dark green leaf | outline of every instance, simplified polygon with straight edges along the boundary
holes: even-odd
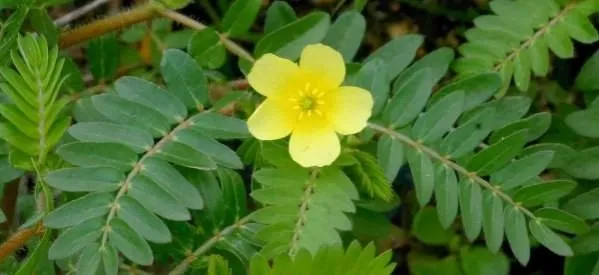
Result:
[[[405,81],[409,79],[414,73],[422,69],[427,68],[430,70],[432,79],[434,83],[438,82],[446,73],[452,60],[453,60],[454,54],[453,50],[447,47],[443,47],[436,50],[426,55],[417,61],[400,74],[398,78],[393,82],[394,89],[399,86]]]
[[[595,254],[589,254],[585,255],[576,255],[572,257],[565,258],[564,272],[562,273],[565,275],[570,275],[587,274],[596,275],[599,273],[598,256]]]
[[[550,229],[538,221],[531,220],[529,223],[530,232],[534,238],[550,250],[555,253],[562,256],[572,256],[573,252],[569,245],[558,235]]]
[[[130,148],[120,144],[113,143],[71,142],[73,143],[66,144],[58,148],[57,153],[60,156],[66,161],[72,164],[85,167],[96,166],[104,166],[113,167],[125,171],[129,170],[137,163],[137,154]]]
[[[382,111],[389,96],[389,82],[387,78],[386,67],[385,63],[378,59],[374,59],[363,65],[357,73],[353,75],[350,84],[368,90],[372,95],[374,100],[374,104],[372,112],[372,117],[377,116]]]
[[[483,209],[483,230],[487,246],[492,253],[496,253],[500,248],[503,241],[504,229],[504,210],[502,201],[495,192],[483,192],[483,201],[482,205]]]
[[[580,218],[565,211],[555,208],[541,208],[534,212],[535,216],[545,225],[552,228],[568,233],[575,234],[581,234],[590,230],[588,226],[583,219]]]
[[[78,274],[96,274],[100,266],[102,256],[100,248],[100,245],[96,243],[93,243],[84,248],[82,252],[77,263],[77,270]]]
[[[45,180],[52,187],[62,190],[72,192],[99,192],[114,191],[118,189],[121,183],[125,180],[125,176],[123,172],[117,169],[110,167],[87,167],[85,168],[67,168],[53,171],[46,175]]]
[[[482,217],[483,216],[481,187],[477,183],[469,179],[464,179],[459,183],[460,191],[459,198],[461,218],[465,234],[469,241],[472,242],[477,238],[480,233],[482,225]]]
[[[10,164],[7,156],[0,156],[0,184],[6,183],[19,177],[23,174],[23,171],[18,170],[12,167]]]
[[[493,133],[489,139],[489,144],[495,143],[507,137],[517,131],[525,129],[529,132],[526,139],[527,142],[532,141],[537,139],[547,132],[550,126],[551,122],[551,114],[548,112],[543,112],[541,113],[537,113],[526,118],[505,126],[503,128],[499,129]]]
[[[195,150],[190,146],[174,138],[178,141],[173,141],[167,142],[162,145],[158,151],[157,157],[158,157],[178,165],[191,168],[203,170],[212,170],[217,168],[216,163],[206,154],[200,151]],[[176,136],[180,135],[180,132],[177,132]]]
[[[416,118],[426,104],[434,85],[430,77],[430,69],[423,69],[413,74],[412,77],[405,82],[394,91],[394,95],[384,111],[384,120],[394,127],[399,127],[404,126]]]
[[[437,174],[438,181],[435,185],[434,189],[435,193],[436,206],[440,222],[443,228],[449,228],[457,215],[459,203],[458,197],[459,195],[459,188],[457,178],[454,171],[450,168],[440,164],[437,169]]]
[[[384,62],[387,66],[388,79],[392,80],[396,77],[411,63],[415,56],[416,52],[423,42],[423,38],[421,35],[409,34],[392,40],[381,47],[371,54],[364,62],[368,62],[374,59],[379,59]],[[430,82],[434,82],[434,78],[429,77]]]
[[[173,93],[190,109],[203,109],[209,103],[209,99],[207,81],[204,72],[199,65],[195,62],[191,56],[184,52],[176,49],[170,49],[165,51],[160,65],[161,69],[162,75],[167,84],[169,92]]]
[[[597,50],[590,58],[586,60],[585,64],[582,67],[576,78],[575,83],[576,88],[586,92],[586,91],[590,91],[599,90],[599,82],[596,78],[596,72],[599,71],[599,50]]]
[[[345,62],[350,62],[358,51],[365,33],[366,25],[366,21],[360,13],[353,11],[348,11],[341,14],[330,27],[322,43],[328,45],[337,50],[342,55]]]
[[[517,260],[523,265],[527,264],[530,258],[530,245],[528,235],[528,231],[526,225],[526,221],[524,216],[518,208],[508,205],[505,209],[505,229],[506,237],[508,241],[510,247]]]
[[[428,143],[432,143],[437,141],[442,138],[445,133],[450,130],[457,119],[462,112],[464,100],[464,93],[459,91],[458,92],[454,92],[440,100],[429,108],[422,116],[417,119],[413,127],[412,132],[414,136],[419,142]]]
[[[148,243],[143,239],[123,221],[115,217],[110,223],[111,230],[109,232],[109,237],[110,243],[116,247],[124,256],[133,262],[142,265],[150,265],[153,261],[153,256],[152,251]]]
[[[141,153],[151,149],[154,144],[153,138],[151,134],[136,127],[113,123],[101,122],[86,122],[82,123],[78,123],[70,127],[68,131],[71,136],[83,142],[104,142],[119,143],[134,149],[136,153]]]
[[[48,252],[48,258],[52,260],[65,258],[70,256],[97,240],[102,234],[102,227],[105,226],[105,218],[98,218],[96,219],[92,219],[79,224],[64,231],[53,243]]]
[[[243,165],[240,159],[235,152],[228,147],[207,136],[203,135],[198,131],[195,131],[191,129],[180,131],[175,135],[177,141],[187,145],[197,151],[207,155],[215,161],[216,163],[228,168],[237,169],[243,168]]]
[[[412,226],[412,231],[417,239],[428,245],[447,245],[451,240],[453,236],[453,232],[449,229],[445,229],[441,226],[437,212],[434,208],[430,207],[425,207],[418,212],[414,217],[414,220]]]
[[[526,141],[527,131],[525,130],[520,130],[477,153],[468,161],[466,168],[469,171],[475,172],[479,175],[487,175],[501,168],[511,161],[519,152]]]
[[[599,138],[599,108],[591,108],[585,110],[577,111],[570,113],[565,119],[565,123],[573,130],[578,134],[583,136],[595,138]]]
[[[597,211],[599,204],[599,187],[591,190],[584,193],[580,194],[569,200],[562,206],[562,209],[571,213],[584,219],[595,219],[599,218],[599,211]]]
[[[422,206],[426,205],[430,200],[432,196],[434,190],[435,180],[434,173],[435,173],[433,164],[430,158],[426,154],[421,151],[417,150],[408,150],[407,158],[414,181],[414,184],[416,192],[416,196],[419,203]]]
[[[541,173],[549,164],[552,161],[554,153],[551,151],[540,151],[528,155],[518,160],[512,162],[500,170],[492,174],[491,175],[491,182],[496,185],[500,185],[503,190],[508,190],[519,186],[528,182]]]
[[[57,43],[60,31],[56,26],[46,10],[42,8],[35,8],[31,9],[29,17],[31,25],[37,32],[45,37],[48,41],[48,45],[54,45]]]
[[[440,144],[440,151],[446,155],[454,159],[459,158],[471,152],[481,144],[481,143],[488,135],[490,133],[495,114],[494,108],[488,108],[474,116],[473,118],[464,123],[446,136]]]
[[[112,34],[109,34],[93,39],[89,44],[87,51],[87,59],[89,63],[90,70],[97,80],[109,79],[115,76],[120,62],[120,54],[119,56],[120,47],[118,43],[116,35]]]
[[[117,275],[119,268],[119,260],[118,253],[112,244],[108,243],[105,247],[104,251],[102,251],[102,261],[104,269],[106,273],[106,275]]]
[[[283,1],[274,1],[269,7],[266,12],[266,15],[264,27],[264,33],[267,34],[272,32],[290,23],[291,23],[297,19],[296,14],[294,10],[287,2]]]
[[[182,221],[189,220],[191,217],[189,211],[170,194],[164,189],[148,178],[143,176],[136,176],[132,181],[128,190],[128,194],[142,204],[146,208],[164,218],[177,221]]]
[[[225,14],[222,21],[221,26],[222,31],[227,35],[231,37],[236,37],[245,34],[249,30],[251,26],[255,21],[261,6],[262,2],[261,0],[236,0],[229,8]]]
[[[509,274],[510,268],[510,260],[502,253],[493,253],[483,247],[474,247],[470,248],[464,248],[460,250],[460,262],[465,275],[505,275]]]
[[[400,169],[404,162],[404,148],[403,144],[399,141],[393,138],[389,135],[383,135],[379,140],[377,146],[377,157],[378,163],[382,168],[388,181],[391,182],[395,179]]]
[[[193,36],[187,47],[189,53],[195,60],[200,65],[209,69],[214,69],[222,67],[226,61],[226,50],[222,42],[221,42],[219,34],[215,32],[213,28],[207,28],[200,31]]]
[[[599,251],[599,228],[595,226],[592,230],[573,239],[570,244],[572,248],[576,254],[586,254],[595,252]]]
[[[527,207],[531,207],[540,205],[560,199],[570,193],[576,186],[576,182],[567,180],[555,180],[551,181],[548,181],[524,187],[518,190],[514,195],[514,200]]]
[[[249,137],[250,134],[245,121],[235,118],[213,113],[203,113],[193,117],[190,122],[192,126],[192,128],[200,132],[201,134],[206,135],[215,139],[221,139],[225,140],[232,139],[240,139]]]
[[[52,211],[51,213],[44,217],[44,225],[51,228],[63,228],[79,224],[93,218],[99,217],[107,214],[112,206],[114,195],[110,193],[91,193],[69,202]]]
[[[166,243],[171,242],[171,235],[169,230],[162,220],[157,217],[149,211],[136,200],[129,196],[123,196],[118,201],[118,217],[126,223],[135,231],[149,241],[156,243]]]

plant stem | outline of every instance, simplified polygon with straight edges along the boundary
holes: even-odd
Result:
[[[537,217],[531,212],[520,204],[516,202],[508,195],[501,191],[499,187],[494,185],[478,176],[475,172],[470,172],[465,168],[449,159],[440,155],[434,150],[418,142],[411,139],[410,137],[403,134],[376,124],[370,123],[369,122],[368,127],[379,132],[389,135],[393,139],[398,140],[415,149],[425,153],[432,158],[451,168],[460,174],[468,178],[471,182],[475,182],[496,195],[509,204],[513,206],[533,220],[537,220]]]
[[[96,0],[94,1],[89,3],[83,6],[82,7],[70,12],[54,21],[54,23],[58,26],[62,26],[67,24],[74,20],[75,20],[89,12],[93,10],[110,1],[111,0]]]
[[[41,222],[36,225],[38,226],[23,229],[14,234],[7,240],[0,245],[0,263],[8,256],[25,244],[25,242],[35,235],[42,233],[44,229]]]
[[[191,28],[201,31],[208,27],[201,23],[178,12],[170,10],[164,9],[159,9],[159,13],[164,16]],[[220,39],[224,46],[231,52],[239,57],[251,62],[256,62],[252,55],[239,45],[227,38],[225,35],[219,34]]]
[[[148,3],[133,8],[127,11],[96,21],[84,26],[65,33],[61,34],[59,44],[61,48],[68,48],[72,46],[88,40],[125,27],[151,19],[158,15],[157,11],[158,7],[154,4]]]
[[[230,234],[243,227],[243,225],[249,222],[251,217],[248,215],[235,223],[225,228],[219,232],[217,232],[214,236],[204,243],[197,249],[193,253],[188,256],[173,269],[168,275],[173,275],[184,274],[191,264],[201,255],[205,253],[215,245],[219,241],[226,236]]]

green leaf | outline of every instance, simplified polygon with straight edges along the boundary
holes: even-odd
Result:
[[[373,97],[374,103],[372,114],[373,117],[378,115],[383,109],[389,97],[389,82],[387,78],[386,67],[385,63],[378,59],[374,59],[364,64],[356,74],[352,75],[351,80],[349,84],[355,86],[363,88],[371,93]]]
[[[518,208],[510,206],[505,207],[505,228],[506,238],[512,251],[516,258],[522,265],[526,265],[530,258],[530,245],[528,235],[528,231],[526,227],[526,222],[525,218],[523,214]]]
[[[181,123],[187,116],[187,111],[181,101],[174,95],[162,89],[155,84],[146,80],[140,78],[127,76],[121,78],[114,83],[114,88],[119,96],[125,99],[145,106],[161,113],[165,117],[169,119],[171,123]]]
[[[591,253],[599,251],[599,228],[595,227],[592,230],[584,234],[580,235],[573,239],[570,244],[572,248],[577,255]]]
[[[417,61],[412,65],[405,70],[397,77],[393,83],[394,90],[405,81],[409,79],[412,75],[422,69],[428,68],[430,70],[432,81],[435,83],[442,79],[447,72],[449,65],[453,59],[454,53],[452,49],[446,47],[442,47],[426,55]]]
[[[216,163],[228,168],[237,169],[243,169],[243,164],[235,152],[228,147],[220,143],[213,139],[202,134],[198,131],[195,131],[191,129],[186,129],[176,133],[175,137],[177,141],[187,145],[196,151],[205,154],[214,160]]]
[[[198,190],[188,181],[172,166],[166,162],[156,158],[148,158],[143,163],[145,169],[143,169],[141,174],[146,176],[151,179],[185,206],[191,209],[202,209],[203,205],[203,200]]]
[[[23,171],[13,168],[10,164],[7,156],[0,156],[0,184],[6,183],[19,177],[23,174]]]
[[[565,25],[559,24],[555,24],[548,28],[544,34],[543,38],[553,53],[562,59],[571,58],[574,56],[574,47],[572,42],[569,37],[567,29]]]
[[[477,238],[481,231],[483,214],[482,205],[482,194],[480,186],[475,182],[469,179],[464,179],[459,183],[460,190],[459,199],[462,222],[465,234],[469,241],[472,242]]]
[[[48,259],[53,260],[60,259],[68,257],[79,251],[95,241],[102,235],[102,227],[105,226],[105,222],[104,218],[99,218],[95,219],[91,219],[66,230],[54,241],[48,252]]]
[[[213,170],[217,167],[215,162],[206,154],[200,151],[195,150],[190,146],[178,140],[178,136],[182,133],[177,131],[175,141],[165,142],[158,151],[157,157],[181,166],[203,170]],[[187,139],[185,134],[182,135]]]
[[[545,151],[553,152],[553,157],[550,161],[550,163],[546,168],[557,168],[566,167],[569,160],[576,152],[569,146],[557,143],[541,143],[533,145],[527,147],[521,152],[521,156],[525,156],[533,154],[538,152]]]
[[[483,247],[473,247],[471,248],[464,248],[460,250],[460,260],[462,269],[465,275],[505,275],[509,274],[510,268],[510,260],[502,253],[493,253]]]
[[[393,224],[389,220],[384,213],[378,213],[358,207],[355,214],[351,215],[352,221],[352,232],[357,236],[370,238],[375,239],[384,237],[388,236],[391,232]]]
[[[173,49],[169,49],[164,52],[162,60],[160,65],[163,78],[167,84],[169,92],[174,93],[189,109],[202,109],[209,103],[208,86],[206,76],[200,66],[195,62],[191,56],[181,50]]]
[[[377,197],[387,201],[391,200],[394,194],[389,180],[386,178],[383,170],[374,157],[368,153],[360,151],[355,151],[351,154],[357,161],[356,165],[351,166],[345,170],[350,178],[360,186],[370,197]]]
[[[440,151],[446,155],[453,159],[459,158],[470,153],[481,144],[491,131],[491,127],[494,120],[495,112],[494,108],[488,108],[481,112],[480,112],[448,134],[443,140],[440,145]]]
[[[517,131],[521,130],[526,129],[528,134],[526,140],[527,141],[532,141],[537,139],[547,132],[550,126],[551,122],[551,113],[547,112],[540,112],[542,113],[537,113],[526,118],[505,126],[498,130],[493,133],[489,139],[489,144],[495,143],[512,134]]]
[[[443,228],[449,228],[457,215],[458,211],[459,202],[458,198],[459,194],[459,190],[457,178],[454,171],[450,168],[444,165],[440,165],[437,169],[437,174],[438,181],[435,185],[434,189],[435,193],[436,207],[440,222]]]
[[[565,15],[562,19],[564,21],[561,21],[567,33],[574,39],[580,42],[588,44],[595,42],[599,39],[599,35],[597,31],[593,25],[593,21],[589,20],[588,16],[583,14],[579,11],[575,9],[570,9]]]
[[[120,54],[119,56],[120,47],[118,43],[116,35],[112,34],[108,34],[91,40],[86,52],[90,70],[95,78],[96,80],[110,79],[116,75],[120,60]]]
[[[114,191],[119,188],[121,183],[125,180],[125,176],[123,172],[111,167],[87,167],[83,168],[66,168],[53,171],[46,175],[45,180],[52,187],[62,190],[72,192],[101,192]]]
[[[467,121],[477,114],[488,108],[495,108],[495,120],[492,124],[492,128],[493,130],[501,128],[517,120],[525,115],[528,111],[531,105],[532,100],[528,97],[520,96],[508,96],[478,106],[467,113],[460,118],[460,122],[464,122]]]
[[[395,179],[400,169],[404,162],[404,147],[402,143],[388,135],[382,135],[377,144],[377,159],[378,163],[382,168],[388,181],[391,182]]]
[[[366,28],[366,20],[360,13],[353,11],[348,11],[341,14],[330,27],[322,43],[330,46],[338,51],[342,55],[345,62],[348,63],[353,59],[361,44]]]
[[[102,115],[114,122],[140,128],[151,133],[153,137],[161,137],[167,134],[171,127],[171,123],[168,118],[167,118],[159,112],[151,108],[125,99],[118,96],[113,93],[98,95],[92,97],[92,104]]]
[[[572,176],[577,178],[588,179],[599,179],[599,172],[596,168],[599,162],[599,147],[591,147],[575,153],[565,160],[567,160],[565,166],[559,167],[564,169],[566,173]]]
[[[219,114],[206,112],[193,117],[190,122],[193,129],[203,134],[216,139],[228,140],[231,139],[241,139],[251,137],[246,122],[236,118],[225,116]]]
[[[30,10],[29,8],[24,6],[19,6],[3,23],[2,28],[0,31],[0,37],[2,37],[2,41],[0,43],[0,65],[5,65],[10,59],[8,58],[11,51],[16,47],[17,37],[22,26]]]
[[[109,243],[107,244],[106,244],[105,248],[102,252],[102,261],[104,269],[106,273],[106,275],[117,275],[119,268],[119,258],[116,249]]]
[[[264,33],[267,34],[272,32],[288,24],[293,22],[297,20],[296,14],[294,10],[287,2],[281,1],[274,1],[269,7],[266,12],[266,16],[264,26]]]
[[[430,69],[424,69],[417,72],[409,79],[395,90],[394,95],[384,111],[383,115],[385,120],[395,128],[405,126],[418,116],[422,109],[425,105],[432,91],[434,84],[430,77]]]
[[[597,130],[599,126],[599,108],[592,108],[584,110],[577,111],[570,113],[565,119],[565,123],[575,132],[580,135],[587,137],[598,138],[599,136],[599,130]]]
[[[60,32],[49,15],[46,9],[39,8],[35,8],[30,10],[29,18],[31,25],[38,33],[42,35],[48,40],[48,44],[53,45],[57,43],[59,36]]]
[[[422,206],[426,205],[430,200],[432,196],[434,190],[435,180],[434,174],[435,172],[433,164],[430,158],[426,154],[421,151],[415,150],[409,150],[407,155],[407,159],[409,164],[412,176],[414,180],[414,185],[416,192],[416,196],[419,203]]]
[[[466,165],[466,169],[469,171],[475,172],[479,175],[487,175],[501,168],[511,161],[519,152],[522,148],[526,141],[527,131],[525,130],[520,130],[477,153],[470,159]]]
[[[569,199],[562,207],[562,209],[571,213],[581,218],[590,220],[599,218],[599,211],[596,210],[599,206],[599,188],[594,188],[594,189],[578,195],[573,198]]]
[[[148,243],[144,240],[123,221],[117,218],[111,220],[110,224],[109,239],[110,243],[116,247],[116,249],[123,253],[125,257],[135,263],[142,265],[150,265],[153,261],[153,256],[152,251]]]
[[[524,187],[518,190],[513,197],[514,201],[521,203],[523,206],[530,207],[541,205],[545,203],[557,200],[569,194],[576,186],[576,182],[567,180],[555,180],[551,181],[548,181]]]
[[[596,78],[596,73],[599,69],[599,50],[597,50],[590,58],[586,60],[584,64],[580,70],[575,80],[575,84],[576,88],[582,91],[587,92],[597,90],[599,90],[599,82]]]
[[[114,200],[114,195],[110,193],[91,193],[89,194],[69,202],[54,210],[44,218],[44,225],[51,228],[64,228],[80,224],[90,219],[102,216],[108,213]]]
[[[106,166],[111,167],[125,171],[129,170],[137,163],[137,154],[130,148],[120,144],[114,143],[73,142],[64,145],[58,148],[57,153],[60,156],[66,161],[72,164],[85,167],[96,166]]]
[[[26,262],[22,263],[19,269],[14,275],[28,275],[34,273],[36,269],[40,267],[41,263],[45,261],[49,261],[48,258],[48,251],[51,244],[53,232],[50,230],[46,230],[34,250],[29,256]]]
[[[448,245],[454,235],[452,231],[448,229],[444,229],[439,222],[439,218],[435,209],[431,207],[426,207],[418,211],[414,217],[412,227],[412,231],[417,239],[428,245]]]
[[[584,220],[565,211],[555,208],[541,208],[534,212],[535,216],[545,225],[551,228],[562,231],[567,233],[576,234],[580,234],[585,233],[590,230],[588,226]]]
[[[547,227],[538,221],[531,220],[529,223],[530,232],[534,238],[550,250],[555,253],[562,256],[572,256],[573,252],[569,245],[558,235],[552,231]]]
[[[423,35],[408,34],[394,39],[387,43],[367,57],[364,62],[368,62],[374,59],[379,59],[385,63],[387,67],[388,79],[392,80],[410,64],[415,57],[417,51],[423,42]],[[432,83],[435,80],[430,77],[429,79]]]
[[[317,11],[309,14],[266,35],[257,42],[254,52],[255,57],[260,57],[267,53],[272,53],[284,58],[295,60],[300,56],[301,52],[306,45],[320,42],[325,36],[330,24],[330,18],[328,14],[321,11]]]
[[[500,170],[492,174],[491,175],[491,182],[496,185],[500,185],[502,190],[509,190],[520,186],[535,178],[538,175],[546,168],[552,160],[554,155],[553,151],[539,151],[512,162]]]
[[[464,92],[454,92],[440,100],[429,108],[422,116],[417,119],[413,127],[412,132],[414,136],[419,142],[428,143],[432,143],[437,141],[442,138],[445,133],[450,130],[450,129],[462,112],[464,99]]]
[[[146,177],[142,176],[136,176],[132,181],[128,191],[128,195],[135,199],[146,208],[160,216],[170,220],[181,221],[189,220],[191,217],[189,211],[170,194],[164,189],[154,182]]]
[[[187,46],[187,49],[189,53],[195,60],[200,65],[209,69],[217,69],[224,65],[226,61],[227,53],[218,33],[212,28],[207,28],[198,32],[192,37]]]
[[[77,270],[78,274],[96,274],[100,266],[102,256],[100,248],[100,245],[96,243],[93,243],[84,248],[82,252],[77,263]]]
[[[166,243],[171,242],[171,235],[169,230],[162,220],[157,217],[144,207],[135,199],[129,196],[123,196],[117,201],[118,209],[117,216],[130,226],[135,231],[149,241],[156,243]]]
[[[222,31],[227,35],[231,37],[236,37],[245,34],[249,30],[251,26],[255,21],[261,6],[262,2],[261,0],[236,0],[231,5],[225,14],[222,21],[221,26]]]
[[[141,153],[151,149],[154,144],[153,138],[151,134],[141,129],[131,126],[113,123],[101,122],[85,122],[83,123],[78,123],[70,127],[68,131],[71,136],[83,142],[102,142],[119,143],[131,148],[137,153]]]
[[[569,275],[586,274],[597,275],[599,271],[599,266],[597,265],[598,261],[598,256],[594,254],[589,254],[587,255],[574,255],[576,256],[566,258],[564,268],[563,275]]]
[[[482,214],[483,222],[483,230],[487,246],[492,253],[496,253],[500,248],[503,241],[504,227],[504,213],[502,201],[495,192],[484,192],[482,205],[483,209],[483,216]]]

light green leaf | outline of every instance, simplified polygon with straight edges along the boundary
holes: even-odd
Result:
[[[171,242],[171,234],[164,222],[149,211],[136,200],[129,196],[123,196],[117,202],[119,207],[117,213],[118,217],[126,223],[135,231],[149,241],[156,243],[166,243]]]
[[[187,111],[184,104],[173,94],[162,89],[155,84],[146,80],[140,78],[127,76],[121,78],[114,83],[114,87],[118,95],[123,98],[142,105],[159,112],[165,117],[169,119],[171,123],[181,123],[187,116]]]
[[[46,216],[44,218],[44,225],[51,228],[63,228],[79,224],[93,218],[102,216],[108,213],[111,207],[111,205],[114,199],[114,195],[110,193],[91,193],[67,203],[54,210]]]
[[[514,59],[514,82],[517,88],[521,91],[527,91],[529,87],[531,74],[531,65],[528,51],[521,51]]]
[[[459,198],[461,218],[465,234],[469,241],[472,242],[477,238],[480,233],[482,225],[482,198],[481,189],[478,183],[468,179],[464,179],[459,183],[460,191]]]
[[[526,183],[541,173],[549,164],[552,161],[554,153],[551,151],[539,151],[512,162],[500,170],[492,174],[491,175],[491,182],[496,185],[500,185],[502,190],[509,190],[520,186],[521,185]]]
[[[48,259],[53,260],[60,259],[68,257],[79,251],[95,241],[102,235],[102,228],[105,224],[104,218],[93,219],[88,220],[64,231],[53,243],[48,252]]]
[[[394,95],[385,109],[383,114],[384,120],[394,127],[399,127],[404,126],[409,123],[419,115],[425,105],[432,91],[434,84],[430,77],[430,69],[423,69],[413,74],[413,76],[405,82],[394,91]]]
[[[483,209],[483,230],[487,246],[492,253],[496,253],[500,248],[503,241],[504,227],[504,210],[502,201],[495,192],[483,192],[483,201],[482,205]]]
[[[459,190],[457,178],[454,171],[450,168],[440,164],[437,169],[436,177],[438,181],[435,185],[434,189],[435,193],[436,207],[440,222],[443,228],[449,228],[457,215],[458,211],[459,202],[458,198],[459,194]]]
[[[432,196],[434,190],[435,180],[434,173],[435,173],[433,164],[430,158],[425,154],[421,151],[415,150],[409,150],[407,156],[408,161],[413,177],[414,181],[414,185],[416,192],[416,196],[419,203],[422,206],[426,205],[430,200]]]
[[[166,162],[156,158],[148,158],[143,162],[144,168],[141,173],[151,179],[185,206],[191,209],[202,209],[203,205],[203,200],[198,190],[188,181],[172,166]]]
[[[125,176],[123,172],[111,167],[87,167],[83,168],[66,168],[53,171],[46,175],[45,180],[52,187],[62,190],[72,192],[99,192],[114,191],[118,189],[121,183],[125,180]]]
[[[114,122],[140,128],[151,133],[153,137],[161,137],[167,134],[171,127],[171,123],[168,118],[167,118],[159,112],[151,108],[125,99],[118,96],[113,93],[98,95],[92,97],[92,104],[102,115]]]
[[[441,226],[437,212],[434,208],[430,207],[426,207],[418,211],[414,217],[412,227],[412,231],[417,239],[428,245],[447,245],[451,240],[453,236],[453,232],[449,229],[445,229]]]
[[[545,203],[557,200],[569,194],[576,186],[576,182],[567,180],[551,180],[553,181],[548,181],[537,184],[527,186],[520,189],[513,196],[514,201],[521,203],[523,206],[530,207],[541,205]]]
[[[153,256],[152,251],[148,243],[143,239],[123,221],[117,218],[111,220],[110,225],[111,229],[109,233],[109,240],[111,244],[115,246],[116,249],[123,253],[125,257],[135,263],[142,265],[150,265],[153,261]]]
[[[423,42],[424,38],[420,35],[408,34],[392,40],[384,45],[368,56],[364,62],[368,62],[374,59],[379,59],[384,62],[387,66],[388,79],[392,80],[410,64],[415,57],[417,51]],[[431,77],[427,78],[432,82],[435,80]]]
[[[189,220],[191,217],[189,211],[182,205],[170,194],[164,189],[148,178],[143,176],[136,176],[132,181],[128,191],[128,195],[135,199],[146,208],[160,216],[170,220],[181,221]]]
[[[215,139],[229,140],[230,139],[241,139],[249,137],[250,135],[246,122],[239,119],[214,113],[203,113],[193,117],[190,122],[192,126],[192,129],[196,130],[202,134],[206,135]]]
[[[102,255],[100,249],[100,245],[96,243],[92,243],[83,249],[77,263],[77,273],[82,275],[87,274],[96,274],[100,266]]]
[[[378,164],[383,168],[386,177],[389,182],[393,182],[397,175],[400,169],[404,162],[404,147],[402,143],[388,135],[382,135],[377,144],[377,158]]]
[[[429,108],[422,116],[417,119],[413,127],[412,132],[416,139],[424,143],[432,143],[437,141],[442,138],[445,133],[451,128],[462,112],[464,99],[464,93],[460,91],[452,93],[440,100]]]
[[[394,193],[391,187],[390,181],[386,178],[383,170],[381,166],[377,164],[377,160],[370,154],[362,151],[355,151],[351,154],[358,162],[354,165],[349,167],[345,170],[349,177],[356,183],[370,196],[379,198],[386,201],[390,201],[393,197]]]
[[[15,48],[16,44],[17,37],[26,18],[30,10],[28,7],[23,6],[15,9],[15,10],[3,23],[2,28],[0,32],[0,37],[2,37],[2,41],[0,43],[0,65],[5,65],[10,59],[8,58],[11,51]]]
[[[573,198],[569,199],[562,207],[562,209],[571,213],[581,218],[590,220],[599,218],[599,211],[597,211],[599,204],[599,188],[594,188],[594,189],[578,195]]]
[[[131,126],[106,122],[85,122],[83,123],[78,123],[70,127],[68,131],[71,136],[83,142],[102,142],[119,143],[129,147],[137,153],[141,153],[147,151],[155,144],[151,134],[141,129]]]
[[[264,36],[256,45],[254,52],[255,57],[260,57],[267,53],[272,53],[284,58],[294,60],[300,56],[301,52],[306,45],[320,42],[325,36],[330,24],[330,18],[328,14],[321,11],[317,11],[311,13]]]
[[[555,253],[562,256],[572,256],[573,252],[569,245],[558,235],[550,229],[538,221],[531,220],[529,223],[530,232],[534,238],[550,250]]]
[[[243,169],[243,164],[235,152],[228,147],[207,136],[204,135],[199,132],[192,129],[187,129],[178,132],[175,136],[177,141],[187,145],[197,151],[207,155],[215,161],[216,163],[228,168],[237,169]]]
[[[119,260],[118,253],[111,243],[107,243],[104,250],[102,252],[102,261],[104,269],[106,273],[106,275],[117,275],[119,268]]]
[[[236,37],[245,34],[249,30],[251,26],[255,21],[261,6],[262,2],[261,0],[235,0],[231,5],[225,14],[222,21],[221,26],[222,31],[231,37]]]
[[[568,233],[575,234],[580,234],[585,233],[590,230],[588,226],[584,220],[565,211],[555,208],[541,208],[534,212],[535,216],[544,224],[549,227]]]
[[[267,34],[272,32],[288,24],[293,22],[297,19],[296,14],[294,10],[287,2],[281,1],[274,1],[269,7],[266,12],[266,16],[264,26],[264,33]]]
[[[171,141],[163,144],[158,151],[157,156],[160,158],[181,166],[197,169],[204,170],[212,170],[216,169],[216,163],[206,154],[200,151],[195,150],[190,146],[174,138],[178,141]],[[179,133],[176,134],[177,138],[180,133],[178,132]]]
[[[187,49],[189,53],[195,60],[200,65],[209,69],[217,69],[224,65],[226,61],[227,53],[218,33],[211,28],[207,28],[196,33],[191,39],[188,44]]]
[[[85,167],[102,166],[107,166],[126,171],[130,170],[137,163],[137,154],[130,148],[120,144],[114,143],[78,142],[73,142],[64,145],[58,148],[57,153],[60,156],[66,161],[72,164]]]
[[[548,74],[549,68],[549,56],[548,47],[544,40],[540,39],[535,40],[537,41],[533,41],[528,49],[530,61],[531,61],[531,68],[536,76],[544,76]]]
[[[160,65],[163,78],[167,84],[169,92],[174,93],[189,109],[202,109],[209,103],[208,86],[205,74],[199,65],[195,62],[191,56],[181,50],[173,49],[169,49],[164,52],[162,61]]]
[[[356,74],[352,75],[350,82],[351,85],[363,88],[370,92],[373,96],[374,104],[372,112],[373,117],[378,115],[383,109],[389,97],[389,80],[387,79],[386,66],[384,62],[378,59],[374,59],[364,64]]]
[[[564,21],[561,21],[567,33],[574,39],[578,41],[583,43],[588,44],[595,42],[599,39],[599,35],[597,31],[593,25],[593,21],[589,20],[588,16],[583,14],[575,9],[570,9],[565,15],[562,19]]]
[[[466,169],[469,171],[475,172],[479,175],[487,175],[501,168],[511,161],[519,152],[526,141],[527,131],[525,130],[520,130],[477,153],[470,159],[466,165]]]
[[[346,63],[351,61],[357,52],[361,44],[366,28],[366,21],[360,13],[353,11],[348,11],[341,14],[330,27],[322,43],[330,46],[340,52],[343,58]]]
[[[548,30],[544,34],[543,38],[553,53],[555,53],[558,57],[563,59],[570,58],[574,57],[574,46],[572,42],[569,37],[567,28],[562,24],[555,24],[550,27],[546,29]]]
[[[86,52],[89,63],[90,70],[95,78],[96,80],[109,79],[115,76],[120,62],[120,54],[119,56],[120,47],[118,43],[116,35],[112,34],[108,34],[91,40]]]
[[[511,206],[506,206],[505,211],[505,229],[506,237],[508,241],[510,247],[517,260],[523,265],[527,264],[530,258],[530,244],[528,236],[528,231],[526,226],[526,222],[525,218],[523,214],[518,208]]]

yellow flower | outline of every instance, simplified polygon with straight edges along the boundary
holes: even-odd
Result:
[[[340,154],[340,142],[337,134],[344,135],[355,134],[365,128],[373,106],[372,94],[362,88],[350,86],[341,86],[345,76],[345,65],[341,54],[329,47],[322,44],[306,45],[301,54],[299,64],[272,54],[265,54],[255,63],[248,76],[249,83],[255,90],[267,98],[248,119],[249,131],[259,140],[273,140],[283,138],[290,134],[289,151],[292,159],[304,167],[323,166],[330,165]]]

